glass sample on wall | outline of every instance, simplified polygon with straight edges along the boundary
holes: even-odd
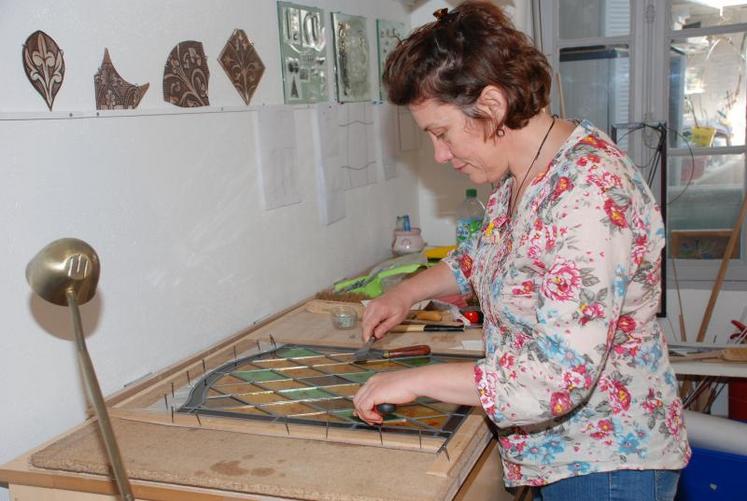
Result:
[[[149,83],[139,85],[132,84],[124,80],[119,74],[113,65],[107,48],[105,49],[103,59],[98,71],[94,76],[94,84],[96,105],[96,109],[103,110],[128,109],[136,109],[142,98],[149,88]]]
[[[299,203],[303,200],[298,187],[299,171],[298,166],[294,111],[290,108],[282,106],[265,106],[258,110],[255,116],[254,124],[257,160],[263,192],[264,208],[268,210]]]
[[[209,106],[208,90],[209,76],[209,69],[207,63],[207,58],[204,52],[202,42],[196,41],[184,41],[177,44],[170,53],[164,66],[163,85],[164,101],[180,107],[196,107]]]
[[[327,81],[327,60],[325,32],[323,12],[321,9],[284,2],[278,2],[277,5],[284,98],[286,104],[312,103],[328,100]]]
[[[381,163],[385,181],[391,179],[397,176],[397,162],[399,146],[399,135],[398,110],[396,106],[386,102],[383,102],[374,106],[375,114],[377,137],[379,144],[379,153],[381,157]]]
[[[365,17],[353,16],[341,13],[333,13],[332,18],[334,37],[334,45],[337,91],[338,101],[342,103],[366,101],[371,99],[370,85],[369,44]]]
[[[599,37],[624,36],[630,34],[630,20],[631,4],[630,0],[560,0],[558,3],[559,23],[559,34],[561,39],[577,39]]]
[[[378,55],[380,100],[386,100],[386,93],[382,83],[382,78],[385,65],[386,59],[391,52],[401,40],[405,38],[407,34],[407,29],[405,23],[377,19],[377,39]]]
[[[36,31],[27,38],[23,46],[22,55],[25,72],[31,84],[42,97],[47,105],[49,110],[52,111],[54,100],[63,82],[65,73],[65,64],[62,51],[55,41],[48,35],[41,31]]]
[[[565,48],[560,50],[560,61],[559,70],[562,82],[566,114],[570,117],[588,120],[601,130],[609,132],[611,125],[629,122],[630,93],[630,63],[628,45],[612,45],[577,48]]]
[[[248,106],[265,70],[265,67],[254,46],[242,29],[235,29],[219,56],[218,60],[237,91],[245,103]]]

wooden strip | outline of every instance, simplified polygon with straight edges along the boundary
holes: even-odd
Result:
[[[199,423],[194,415],[175,412],[173,423],[170,415],[143,412],[124,409],[111,409],[110,414],[115,417],[127,420],[162,425],[192,428],[199,428],[259,435],[320,440],[350,444],[372,446],[429,453],[435,453],[443,444],[445,440],[441,438],[395,433],[384,431],[380,434],[376,431],[364,429],[351,429],[320,425],[298,423],[279,421],[240,420],[200,414]]]
[[[731,258],[739,238],[747,213],[747,197],[744,197],[737,219],[727,244],[715,282],[713,286],[710,298],[706,308],[704,314],[697,337],[697,342],[703,342],[720,290],[723,281]]]
[[[0,469],[0,476],[10,484],[10,489],[13,501],[71,501],[88,500],[87,495],[98,501],[120,500],[114,482],[103,476],[81,473],[51,473],[47,470],[37,469],[30,466],[23,467],[17,466]],[[133,493],[138,501],[220,501],[243,500],[264,501],[291,500],[288,498],[232,492],[181,485],[177,486],[156,482],[131,479]],[[14,463],[8,463],[9,467]]]

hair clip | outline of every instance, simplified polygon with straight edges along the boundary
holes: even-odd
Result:
[[[446,8],[442,8],[433,12],[433,16],[438,20],[440,21],[444,19],[448,14],[450,9]]]
[[[454,10],[449,11],[449,8],[442,8],[437,10],[432,14],[436,17],[437,21],[436,22],[440,25],[444,25],[448,24],[452,21],[457,17],[457,12]]]

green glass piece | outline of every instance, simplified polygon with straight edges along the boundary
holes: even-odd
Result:
[[[275,357],[289,358],[293,358],[311,356],[316,356],[320,354],[319,352],[303,347],[290,346],[292,347],[282,347],[275,351]]]
[[[257,382],[270,381],[288,379],[288,377],[273,371],[264,369],[266,370],[238,371],[231,372],[232,375],[250,383]]]
[[[431,364],[431,357],[416,357],[414,358],[408,358],[398,359],[397,361],[402,364],[412,367],[416,367],[423,366]]]
[[[321,390],[317,388],[301,388],[303,389],[283,390],[277,392],[288,398],[295,400],[318,399],[329,398],[334,396],[328,392]]]

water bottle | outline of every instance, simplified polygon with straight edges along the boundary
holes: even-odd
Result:
[[[456,238],[457,247],[465,241],[469,240],[480,231],[485,209],[483,205],[477,198],[477,190],[473,188],[466,190],[466,195],[464,200],[457,209]]]

